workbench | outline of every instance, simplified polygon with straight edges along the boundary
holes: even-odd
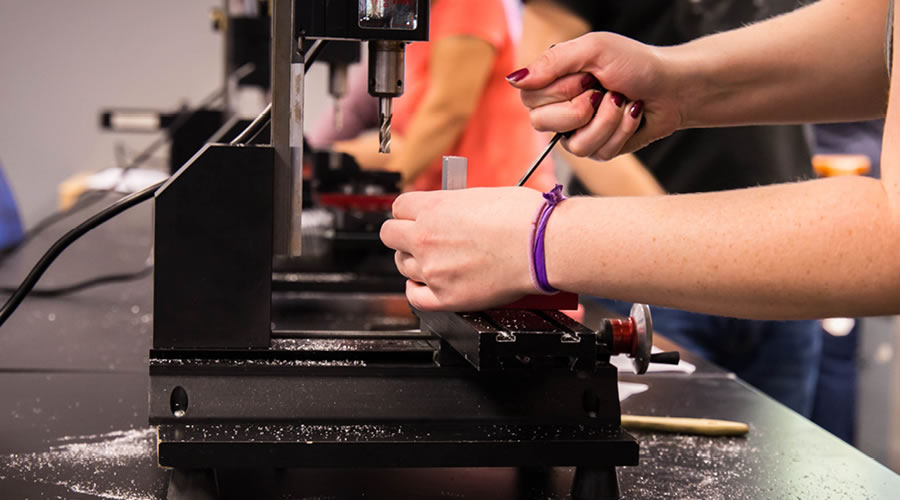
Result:
[[[151,278],[106,286],[55,299],[28,298],[0,332],[0,498],[70,498],[165,499],[168,471],[156,467],[154,430],[147,425],[148,353],[151,342]],[[622,375],[619,380],[649,384],[649,390],[624,400],[623,413],[728,419],[750,423],[751,430],[746,438],[715,438],[634,432],[640,443],[640,466],[619,469],[622,499],[795,499],[896,498],[900,487],[898,475],[719,368],[685,352],[683,358],[698,366],[695,374]],[[573,470],[531,471],[500,469],[337,470],[294,470],[269,473],[293,492],[281,498],[311,499],[374,498],[567,498]],[[143,266],[151,247],[151,205],[140,206],[93,231],[66,251],[38,286],[60,285],[106,273],[135,271]],[[0,284],[16,284],[54,238],[90,212],[90,208],[41,235],[0,266]],[[243,486],[251,497],[265,471],[236,471],[227,475],[237,492]],[[674,347],[661,338],[656,343],[665,349]]]

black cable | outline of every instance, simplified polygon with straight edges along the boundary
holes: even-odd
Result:
[[[106,196],[107,190],[91,190],[81,195],[72,205],[65,209],[57,211],[47,216],[39,221],[25,233],[20,244],[24,244],[49,227],[72,213],[79,211],[95,203]]]
[[[271,117],[272,103],[269,103],[245,129],[228,144],[231,145],[250,144],[271,121]],[[329,40],[316,40],[308,50],[304,60],[304,72],[308,72],[311,67],[327,44]]]
[[[199,106],[191,112],[181,112],[168,129],[168,133],[158,138],[145,148],[126,166],[121,170],[119,181],[114,185],[107,189],[89,191],[84,194],[71,206],[65,209],[54,212],[39,221],[26,232],[21,240],[14,246],[4,251],[0,259],[4,259],[21,248],[44,230],[70,215],[92,205],[103,198],[109,193],[114,191],[116,185],[124,179],[127,172],[138,167],[151,158],[156,151],[171,141],[171,134],[185,124],[189,118],[203,108]],[[221,96],[221,90],[210,98],[216,95]]]
[[[271,118],[272,103],[269,103],[247,127],[233,139],[228,144],[233,146],[245,143],[249,137],[255,137],[262,128],[270,122]]]
[[[2,326],[29,293],[43,297],[57,297],[100,285],[135,280],[152,274],[153,266],[149,262],[144,268],[136,272],[103,275],[79,282],[59,287],[34,290],[34,286],[53,261],[72,243],[92,229],[122,212],[148,199],[152,198],[155,192],[165,180],[122,198],[105,209],[86,220],[68,232],[50,247],[17,288],[0,287],[0,292],[13,293],[0,310],[0,326]],[[208,107],[224,96],[225,88],[221,87],[207,96],[190,113],[186,107],[167,128],[167,133],[153,142],[138,154],[131,163],[123,168],[119,182],[123,180],[128,171],[135,168],[150,159],[155,151],[170,141],[174,132],[178,130],[198,112]],[[92,191],[81,197],[68,209],[56,212],[38,222],[23,238],[17,245],[0,253],[0,259],[5,258],[20,248],[37,234],[61,219],[96,202],[110,192],[116,190],[114,186],[105,190]],[[248,63],[235,70],[233,74],[239,78],[253,71],[253,65]]]
[[[165,181],[163,181],[124,197],[89,218],[68,232],[59,239],[49,248],[6,302],[0,310],[0,328],[33,288],[55,259],[70,245],[83,235],[122,212],[152,198],[155,192]]]
[[[165,130],[163,135],[159,137],[139,152],[130,163],[121,168],[119,179],[112,187],[100,190],[92,190],[85,193],[70,207],[52,213],[39,221],[26,231],[21,240],[14,245],[0,252],[0,262],[17,252],[36,236],[54,224],[74,213],[90,206],[102,199],[109,193],[115,191],[116,185],[124,180],[128,172],[140,166],[152,158],[159,149],[171,142],[173,135],[200,111],[212,105],[224,96],[225,88],[221,86],[206,96],[192,109],[185,107]],[[248,63],[235,70],[232,74],[236,77],[241,77],[253,71],[253,63]],[[5,290],[0,286],[0,291]]]
[[[267,124],[261,127],[260,127],[258,131],[250,137],[247,140],[245,144],[247,145],[251,145],[256,144],[256,140],[262,133],[266,131],[269,125]]]
[[[151,275],[153,270],[153,266],[149,264],[137,272],[132,272],[103,275],[79,282],[52,288],[35,288],[30,291],[29,295],[37,297],[48,298],[60,297],[94,287],[108,284],[119,283],[137,280]],[[5,293],[14,293],[18,289],[11,287],[0,287],[0,292]]]

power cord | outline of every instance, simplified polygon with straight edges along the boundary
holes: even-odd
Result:
[[[124,197],[91,217],[66,233],[48,249],[22,282],[15,290],[0,310],[0,328],[4,324],[31,291],[55,259],[70,245],[86,233],[126,210],[154,197],[155,191],[167,181],[162,181]],[[259,132],[271,119],[271,102],[249,126],[229,144],[234,145],[249,138],[255,137]],[[96,282],[86,286],[95,286],[98,279],[104,282],[121,281],[122,275],[109,275],[75,285],[44,291],[52,294],[74,289],[84,289],[86,283]],[[304,63],[307,71],[314,62],[327,42],[323,40],[317,40],[307,53]],[[146,160],[151,155],[139,155],[133,163]],[[157,147],[157,140],[150,147]],[[217,98],[215,93],[209,99]]]
[[[59,297],[82,291],[97,286],[109,284],[127,282],[142,279],[151,275],[154,267],[149,263],[138,272],[120,273],[103,275],[72,284],[48,288],[32,289],[29,294],[33,296],[45,298],[52,298]],[[17,289],[12,287],[0,287],[0,292],[5,293],[15,293]]]
[[[65,209],[54,212],[37,222],[33,227],[26,231],[22,239],[14,246],[0,253],[0,262],[23,247],[37,235],[61,220],[74,213],[90,206],[101,200],[109,193],[115,191],[116,186],[124,180],[128,172],[137,168],[153,157],[156,152],[171,141],[173,134],[186,124],[196,113],[212,105],[224,96],[224,88],[218,88],[201,100],[199,104],[191,109],[183,109],[167,128],[165,133],[139,152],[132,161],[122,168],[117,182],[107,189],[89,191],[83,195],[71,206]],[[239,76],[252,70],[252,63],[237,69],[234,73]]]
[[[184,108],[167,128],[166,132],[138,153],[132,161],[121,168],[119,180],[107,189],[89,191],[81,196],[71,207],[53,213],[38,222],[26,232],[21,241],[12,247],[0,252],[0,263],[11,255],[17,252],[36,236],[59,221],[76,212],[91,206],[115,190],[117,185],[123,181],[129,171],[138,167],[153,157],[154,153],[171,141],[173,134],[186,124],[198,112],[214,104],[224,96],[224,86],[206,96],[192,110]],[[148,264],[137,272],[102,275],[79,282],[53,288],[31,289],[24,293],[42,297],[59,297],[97,286],[140,279],[153,273],[152,259],[148,257]],[[235,70],[233,74],[237,79],[253,71],[253,63],[248,63]],[[0,286],[0,293],[16,293],[21,287]],[[123,156],[122,148],[117,148],[116,155],[120,160]]]
[[[156,190],[163,185],[163,181],[124,197],[89,218],[68,232],[58,240],[48,249],[22,282],[15,290],[0,310],[0,328],[4,324],[33,288],[55,259],[70,245],[86,233],[126,210],[152,198]],[[100,279],[109,279],[108,275]]]

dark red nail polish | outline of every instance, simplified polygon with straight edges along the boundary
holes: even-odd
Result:
[[[586,90],[594,87],[597,83],[596,78],[591,74],[585,74],[582,79],[581,83],[582,89]]]
[[[630,116],[633,118],[637,118],[641,113],[643,111],[644,105],[643,101],[636,101],[632,106],[630,110]]]
[[[514,83],[518,82],[525,78],[529,73],[528,68],[524,68],[517,70],[506,76],[506,79],[511,82]]]
[[[611,97],[616,106],[621,108],[623,105],[625,101],[625,96],[617,92],[612,92],[612,93]]]
[[[599,107],[600,103],[602,102],[603,94],[602,92],[595,92],[591,95],[590,100],[591,104],[595,110]]]

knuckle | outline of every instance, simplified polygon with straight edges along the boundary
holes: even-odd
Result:
[[[530,110],[530,109],[534,108],[533,104],[534,100],[533,99],[532,94],[527,91],[520,91],[520,99],[523,105]]]
[[[431,231],[423,230],[417,232],[413,239],[415,247],[420,250],[426,250],[431,247],[432,247],[435,241],[435,235]]]
[[[403,258],[401,252],[397,251],[399,252],[395,252],[395,256],[394,258],[395,264],[397,267],[398,271],[405,275],[405,271],[404,266],[405,268],[405,263]]]
[[[422,281],[430,286],[435,286],[435,278],[434,267],[430,264],[426,263],[421,266],[420,274],[421,274]]]
[[[444,290],[440,297],[440,301],[443,306],[452,309],[460,309],[463,301],[458,292],[452,289]]]
[[[606,162],[612,159],[615,156],[610,154],[602,149],[597,151],[590,155],[591,159],[601,162]]]
[[[396,197],[392,204],[392,215],[396,217],[396,215],[404,202],[404,194],[402,194]]]
[[[565,146],[569,151],[576,156],[580,157],[584,157],[588,156],[591,152],[583,141],[571,141]]]
[[[543,119],[541,115],[536,113],[530,113],[529,118],[532,126],[535,130],[543,132],[552,130],[550,128],[546,127]]]
[[[391,223],[390,225],[390,220],[386,220],[382,225],[379,232],[379,237],[383,242],[390,238],[390,234],[391,228],[390,230]]]
[[[590,104],[589,102],[580,102],[576,101],[576,107],[573,114],[575,118],[580,122],[579,126],[583,126],[590,122],[594,118],[595,112],[594,108]]]
[[[543,67],[554,68],[558,60],[557,49],[558,46],[545,50],[538,60],[538,66]]]

